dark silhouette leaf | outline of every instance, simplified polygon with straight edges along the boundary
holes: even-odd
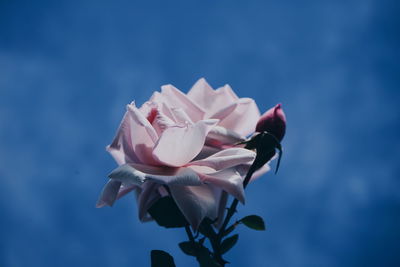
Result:
[[[169,197],[164,197],[160,199],[151,206],[148,210],[149,213],[152,217],[157,223],[159,225],[168,228],[174,228],[185,227],[188,223],[172,198],[168,196]]]
[[[179,246],[184,253],[191,256],[195,256],[200,265],[200,267],[221,267],[221,265],[219,264],[213,259],[211,254],[208,248],[204,247],[202,244],[198,243],[194,243],[190,241],[187,241],[179,243]]]
[[[174,260],[172,256],[166,252],[161,250],[152,250],[151,253],[151,267],[176,267]]]
[[[222,241],[221,246],[221,254],[223,254],[227,252],[235,245],[238,240],[238,234],[232,235],[234,236],[229,237]]]
[[[215,261],[212,257],[209,250],[206,247],[202,246],[201,246],[196,257],[196,258],[200,265],[200,267],[222,267],[222,265]]]
[[[199,244],[191,242],[192,241],[187,241],[179,243],[179,246],[184,253],[191,256],[196,256],[197,253],[195,252],[199,249],[200,245]]]
[[[239,221],[248,227],[255,230],[265,230],[265,224],[263,220],[260,216],[255,215],[251,215],[243,218]]]
[[[214,237],[216,234],[212,225],[216,222],[212,220],[207,217],[205,218],[204,218],[199,227],[199,232],[206,236],[207,237]]]

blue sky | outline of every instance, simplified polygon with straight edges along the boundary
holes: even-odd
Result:
[[[241,228],[239,244],[226,255],[234,266],[399,266],[400,214],[399,121],[399,72],[398,1],[370,0],[330,1],[187,1],[55,1],[19,1],[5,0],[0,2],[0,173],[2,184],[0,191],[0,266],[149,266],[150,249],[162,249],[172,253],[178,266],[196,266],[195,260],[180,253],[177,243],[186,239],[182,230],[165,230],[152,223],[138,223],[136,205],[132,195],[121,199],[113,208],[95,209],[95,203],[108,173],[117,165],[103,148],[111,142],[126,105],[134,100],[140,105],[164,84],[171,83],[186,92],[198,78],[204,77],[215,87],[229,83],[239,96],[254,98],[262,111],[282,101],[288,120],[287,134],[284,140],[284,157],[278,175],[268,174],[247,189],[247,205],[240,207],[240,215],[258,214],[265,218],[268,230],[261,233]]]

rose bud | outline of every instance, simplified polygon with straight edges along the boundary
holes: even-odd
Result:
[[[283,138],[285,134],[286,126],[286,119],[285,115],[281,106],[281,104],[277,104],[276,106],[270,109],[261,116],[256,126],[256,132],[267,132],[271,134],[276,137],[279,141],[280,142]]]

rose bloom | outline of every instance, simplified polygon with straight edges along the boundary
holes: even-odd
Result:
[[[233,145],[244,140],[246,136],[254,132],[260,113],[254,101],[249,98],[238,98],[228,84],[214,91],[204,79],[200,79],[186,95],[171,85],[162,86],[161,92],[155,92],[150,99],[139,108],[133,103],[129,104],[113,142],[107,147],[107,151],[113,156],[119,166],[109,175],[110,179],[104,188],[97,203],[97,207],[110,206],[119,198],[132,191],[136,192],[138,205],[139,219],[144,221],[152,219],[147,211],[159,198],[170,195],[192,227],[196,229],[205,217],[222,219],[227,199],[227,193],[244,203],[243,177],[256,156],[255,152]],[[261,172],[268,170],[267,166]]]

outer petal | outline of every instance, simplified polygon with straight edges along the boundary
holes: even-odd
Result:
[[[195,84],[188,93],[187,95],[192,101],[196,103],[203,108],[206,112],[206,118],[210,118],[210,115],[227,106],[236,102],[238,98],[232,91],[229,85],[225,85],[225,86],[214,91],[211,86],[207,82],[204,78],[200,78]]]
[[[242,103],[242,102],[246,102],[246,100],[239,100],[239,101],[232,103],[231,104],[219,109],[214,113],[212,113],[210,114],[210,118],[222,120],[228,116],[233,112],[234,112],[238,105]]]
[[[128,112],[126,112],[117,131],[117,133],[112,143],[106,149],[114,158],[119,165],[124,164],[128,162],[141,162],[138,158],[133,149],[131,137],[131,120],[130,116]]]
[[[250,180],[250,182],[251,182],[259,178],[264,174],[270,171],[271,170],[271,166],[270,168],[269,164],[264,164],[263,167],[262,167],[255,172],[252,176]]]
[[[188,98],[190,99],[205,110],[209,109],[212,104],[210,104],[214,101],[210,101],[214,95],[215,91],[213,89],[207,82],[204,78],[200,78],[193,86],[189,91],[187,95]]]
[[[126,185],[122,184],[120,188],[117,196],[117,200],[121,198],[129,193],[134,190],[136,190],[136,192],[139,188],[138,186],[132,185]]]
[[[254,160],[256,155],[255,152],[242,148],[229,148],[224,150],[223,150],[212,155],[207,158],[191,162],[188,164],[191,165],[207,166],[217,170],[225,169],[236,166],[242,164],[250,163]]]
[[[162,86],[162,93],[161,93],[164,98],[164,99],[170,108],[174,107],[177,108],[183,108],[185,111],[193,121],[198,121],[203,119],[204,117],[205,111],[195,103],[191,100],[184,94],[178,90],[178,89],[171,85],[166,85]]]
[[[210,145],[205,144],[202,149],[200,153],[193,159],[193,161],[203,159],[208,157],[220,151],[222,149],[212,146],[208,146]]]
[[[174,185],[197,185],[201,184],[200,179],[196,172],[189,168],[164,168],[152,166],[147,166],[139,164],[125,164],[120,166],[113,171],[109,175],[110,179],[124,183],[126,185],[136,185],[141,186],[148,180],[161,184]]]
[[[113,180],[109,180],[107,184],[104,187],[96,204],[96,207],[99,208],[103,207],[107,205],[112,206],[117,198],[118,193],[122,183],[119,181]]]
[[[152,150],[157,139],[157,134],[152,126],[136,107],[132,104],[127,106],[128,110],[124,116],[116,135],[111,145],[107,147],[107,151],[113,156],[119,165],[133,162],[154,163],[151,154]]]
[[[215,226],[219,229],[222,225],[224,218],[227,202],[228,198],[228,194],[225,191],[221,190],[220,201],[219,200],[218,215],[218,219],[215,224]]]
[[[270,165],[269,167],[270,161],[262,167],[253,174],[250,180],[250,182],[251,182],[257,179],[263,175],[271,170],[271,169]],[[240,174],[243,178],[246,175],[249,169],[251,164],[244,164],[242,165],[238,165],[236,168],[236,169]]]
[[[111,180],[123,183],[127,185],[136,185],[140,186],[144,183],[146,174],[140,171],[139,171],[130,165],[129,164],[125,164],[120,166],[115,169],[108,175]]]
[[[206,216],[212,219],[216,218],[218,214],[218,207],[220,191],[210,185],[204,184],[200,186],[179,186],[175,185],[170,187],[171,193],[179,208],[185,217],[196,231],[201,222]]]
[[[220,91],[218,90],[224,91],[224,95],[225,93],[227,98],[228,97],[234,100],[238,100],[239,98],[234,92],[231,87],[227,84],[226,85],[222,87],[217,89],[216,91]]]
[[[110,179],[104,187],[100,196],[96,204],[96,208],[100,208],[106,206],[112,206],[115,202],[117,200],[124,196],[130,192],[138,188],[137,186],[131,185],[127,186],[122,184],[120,181]]]
[[[149,181],[142,186],[142,190],[138,197],[138,211],[139,219],[142,221],[147,221],[147,211],[157,200],[161,198],[161,196],[158,191],[158,189],[160,186],[159,184]]]
[[[162,163],[168,166],[178,167],[183,166],[192,160],[201,151],[208,133],[217,123],[217,120],[203,120],[205,121],[200,121],[193,125],[187,125],[184,127],[171,127],[165,130],[160,138],[153,151],[153,157]]]
[[[236,198],[241,202],[244,203],[244,197],[243,178],[235,168],[224,169],[224,170],[213,173],[205,174],[200,174],[204,182],[211,184],[224,190]]]
[[[169,194],[166,189],[159,184],[156,183],[151,181],[147,181],[141,188],[141,191],[138,195],[137,199],[138,203],[138,211],[139,219],[143,222],[149,221],[154,219],[147,212],[150,207],[157,201],[161,198],[169,195]]]
[[[260,112],[259,112],[258,108],[253,100],[249,98],[242,98],[238,103],[235,109],[227,116],[220,121],[219,125],[245,136],[253,132],[254,132],[256,124],[260,116]]]
[[[209,145],[214,146],[229,145],[233,145],[240,142],[245,141],[245,138],[237,133],[220,126],[215,126],[214,128],[210,130],[209,134],[207,135],[206,144]]]

